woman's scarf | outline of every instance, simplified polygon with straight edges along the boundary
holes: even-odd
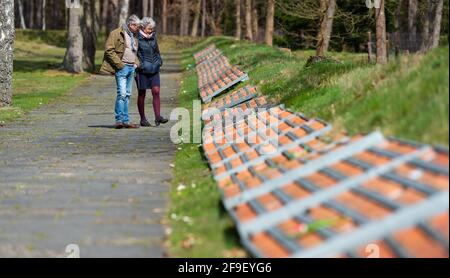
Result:
[[[152,38],[154,33],[148,34],[141,30],[139,31],[140,33],[144,38],[148,39]]]
[[[125,22],[123,25],[123,29],[129,36],[131,40],[131,47],[133,52],[136,52],[137,50],[135,43],[134,35],[133,34],[129,29],[127,24]]]

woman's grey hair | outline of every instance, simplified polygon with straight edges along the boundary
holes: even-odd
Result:
[[[141,21],[138,16],[133,14],[133,15],[130,16],[127,20],[127,25],[133,24],[131,23],[138,24],[138,26],[141,22]]]
[[[156,24],[156,22],[150,17],[144,17],[141,21],[141,27],[145,29],[145,28],[149,27],[153,29],[155,28]]]

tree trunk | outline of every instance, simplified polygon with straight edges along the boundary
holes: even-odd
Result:
[[[408,0],[408,31],[411,35],[411,33],[416,33],[417,29],[417,23],[418,5],[419,5],[418,0]]]
[[[216,8],[217,0],[211,0],[211,14],[210,12],[211,17],[214,21],[215,24],[216,20]]]
[[[6,0],[2,2],[2,7],[0,10],[0,107],[10,105],[12,101],[12,82],[13,60],[13,50],[15,33],[14,22],[14,0]]]
[[[189,5],[188,0],[182,0],[180,1],[181,5],[181,9],[180,28],[180,35],[183,36],[187,36],[189,31]]]
[[[433,3],[431,1],[427,3],[426,11],[423,13],[422,18],[422,25],[421,36],[422,41],[420,51],[422,52],[426,52],[428,47],[429,38],[430,30],[430,22],[432,15],[432,13],[430,7]]]
[[[166,2],[169,0],[163,0],[162,3],[162,33],[165,34],[166,34],[168,30],[167,31],[168,14],[168,6],[167,8],[168,3]]]
[[[46,0],[42,0],[42,30],[45,31],[46,29],[46,13],[47,5]]]
[[[149,7],[150,17],[153,18],[154,18],[154,0],[150,0],[150,9]]]
[[[211,15],[207,15],[208,20],[214,35],[217,36],[221,36],[222,34],[222,30],[218,24],[216,24],[215,20]]]
[[[213,1],[211,5],[212,9],[211,10],[211,14],[207,14],[207,19],[209,23],[214,35],[216,36],[220,36],[223,34],[222,29],[220,23],[222,19],[223,13],[224,12],[221,12],[217,13],[217,9],[219,8],[220,0],[215,0],[217,1]]]
[[[100,32],[102,27],[101,12],[101,4],[102,4],[100,0],[93,0],[94,2],[94,12],[93,10],[94,18],[94,29],[96,37],[97,40],[98,35]]]
[[[399,0],[399,2],[394,15],[394,30],[395,28],[394,37],[395,51],[396,55],[400,52],[401,40],[401,34],[403,30],[402,31],[401,24],[401,17],[404,0]]]
[[[336,8],[336,0],[321,0],[320,4],[322,16],[321,20],[320,27],[317,38],[317,42],[316,55],[319,56],[325,56],[328,50],[331,37],[333,22],[335,12]]]
[[[35,21],[36,27],[37,29],[42,28],[41,22],[42,16],[42,0],[37,0],[36,7],[36,17]]]
[[[34,29],[35,28],[34,19],[35,13],[34,0],[29,0],[28,19],[28,26],[30,29]]]
[[[63,63],[63,68],[70,72],[77,73],[81,73],[83,70],[83,38],[80,26],[81,22],[81,18],[82,8],[69,8],[69,17],[68,40],[68,44],[65,56]]]
[[[24,13],[24,9],[23,2],[22,0],[18,0],[18,5],[20,21],[20,25],[22,29],[27,29],[25,22]]]
[[[207,13],[207,9],[206,0],[202,0],[202,15],[201,32],[201,36],[204,37],[205,37],[206,33],[206,25]]]
[[[273,46],[273,42],[274,24],[275,4],[275,0],[268,0],[267,3],[267,9],[266,22],[265,39],[265,43],[270,46]]]
[[[126,21],[128,17],[129,11],[129,0],[121,0],[120,3],[120,7],[119,22],[119,26],[123,26],[122,25],[127,22]]]
[[[198,35],[198,28],[200,19],[201,9],[202,0],[196,0],[197,2],[195,8],[195,14],[193,23],[191,36],[193,37],[197,37]]]
[[[96,0],[83,0],[83,12],[81,28],[83,37],[83,69],[92,72],[95,70],[95,57],[96,49],[97,33],[95,25],[96,16],[95,12]]]
[[[235,35],[236,39],[240,40],[242,35],[241,17],[241,0],[235,0],[236,12],[236,16],[235,14],[236,20],[236,28]]]
[[[440,37],[442,20],[443,8],[443,0],[439,0],[435,2],[432,2],[432,15],[433,21],[431,25],[430,37],[429,38],[428,50],[435,48],[439,46]]]
[[[96,11],[98,27],[98,33],[104,31],[104,26],[105,21],[104,16],[104,4],[105,0],[95,0],[99,2],[96,5]]]
[[[252,1],[253,6],[252,9],[252,27],[253,39],[256,43],[259,39],[259,28],[258,17],[258,13],[256,3],[256,1]]]
[[[107,12],[107,18],[106,31],[107,35],[113,30],[118,27],[118,23],[119,17],[117,16],[119,11],[119,0],[105,0],[108,1]]]
[[[108,26],[108,11],[110,8],[110,1],[108,0],[103,0],[102,15],[101,14],[102,20],[102,31],[106,32],[104,33],[109,33]]]
[[[408,36],[409,44],[408,49],[411,51],[416,51],[417,49],[417,25],[418,5],[419,5],[418,0],[409,0],[408,3]]]
[[[252,15],[251,17],[252,11],[252,1],[250,0],[245,0],[245,16],[246,34],[246,39],[251,41],[253,40],[252,25]]]
[[[386,29],[385,6],[385,0],[380,0],[380,7],[375,9],[376,27],[376,38],[377,56],[376,56],[378,65],[379,64],[385,64],[387,63],[387,59],[386,36]]]
[[[142,0],[142,17],[148,16],[149,0]]]

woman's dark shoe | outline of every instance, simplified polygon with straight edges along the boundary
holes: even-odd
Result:
[[[147,120],[143,120],[143,122],[141,119],[140,125],[143,127],[151,127],[151,125]]]
[[[156,127],[157,126],[159,126],[162,122],[162,124],[166,124],[169,120],[161,116],[159,118],[155,120]]]

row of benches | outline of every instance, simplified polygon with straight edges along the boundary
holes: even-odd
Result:
[[[449,219],[448,209],[449,203],[449,150],[385,137],[379,132],[353,136],[334,131],[331,124],[287,109],[282,105],[269,101],[259,93],[256,87],[248,85],[232,91],[231,87],[248,78],[247,74],[229,62],[219,49],[212,45],[195,55],[200,97],[203,102],[203,149],[221,194],[224,206],[236,224],[243,246],[256,257],[448,257]]]

